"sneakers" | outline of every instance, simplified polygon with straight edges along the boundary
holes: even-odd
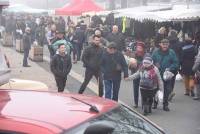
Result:
[[[185,89],[185,91],[184,95],[189,96],[190,94],[189,93],[189,89]]]
[[[193,90],[189,91],[191,92],[185,92],[184,95],[194,97],[195,95]]]
[[[189,92],[185,92],[184,95],[189,96]]]
[[[195,95],[193,90],[190,92],[192,97],[196,96]]]
[[[29,65],[23,65],[23,67],[32,67]]]
[[[138,108],[138,104],[137,106],[135,103],[134,108]]]
[[[194,97],[193,96],[193,100],[200,100],[200,97],[196,97],[198,96]]]
[[[169,111],[170,111],[169,107],[167,106],[163,106],[163,110],[168,112]]]

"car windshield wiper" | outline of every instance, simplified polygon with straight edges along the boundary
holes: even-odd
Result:
[[[71,96],[71,98],[72,98],[80,102],[89,106],[90,106],[90,109],[88,109],[92,112],[99,113],[99,111],[96,106],[93,105],[88,103],[76,98]]]

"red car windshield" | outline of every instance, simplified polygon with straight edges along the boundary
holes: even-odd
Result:
[[[147,121],[135,113],[131,110],[123,106],[120,106],[116,108],[109,112],[89,121],[74,129],[69,132],[68,130],[66,133],[67,134],[83,134],[87,127],[97,122],[102,121],[106,121],[114,125],[114,129],[112,133],[113,134],[164,134],[164,132]]]

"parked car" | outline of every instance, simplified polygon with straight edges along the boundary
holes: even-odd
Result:
[[[47,85],[41,82],[36,81],[28,80],[17,79],[11,78],[11,69],[9,67],[10,65],[8,60],[4,53],[3,53],[0,48],[0,88],[3,89],[18,89],[23,90],[21,89],[26,90],[48,90],[48,89]]]
[[[0,134],[20,134],[24,133],[33,134],[136,134],[165,134],[165,132],[159,127],[138,113],[123,105],[113,101],[95,96],[90,96],[77,94],[65,93],[59,93],[43,91],[12,90],[8,90],[0,89]]]
[[[14,78],[10,79],[7,81],[8,82],[0,86],[0,89],[13,89],[28,90],[37,90],[48,91],[48,86],[44,83],[37,81],[29,80],[17,79]]]

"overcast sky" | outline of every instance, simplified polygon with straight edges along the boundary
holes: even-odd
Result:
[[[61,7],[65,4],[68,3],[69,0],[10,0],[10,3],[13,4],[25,4],[32,7],[37,8],[45,8],[49,7],[47,8]]]

